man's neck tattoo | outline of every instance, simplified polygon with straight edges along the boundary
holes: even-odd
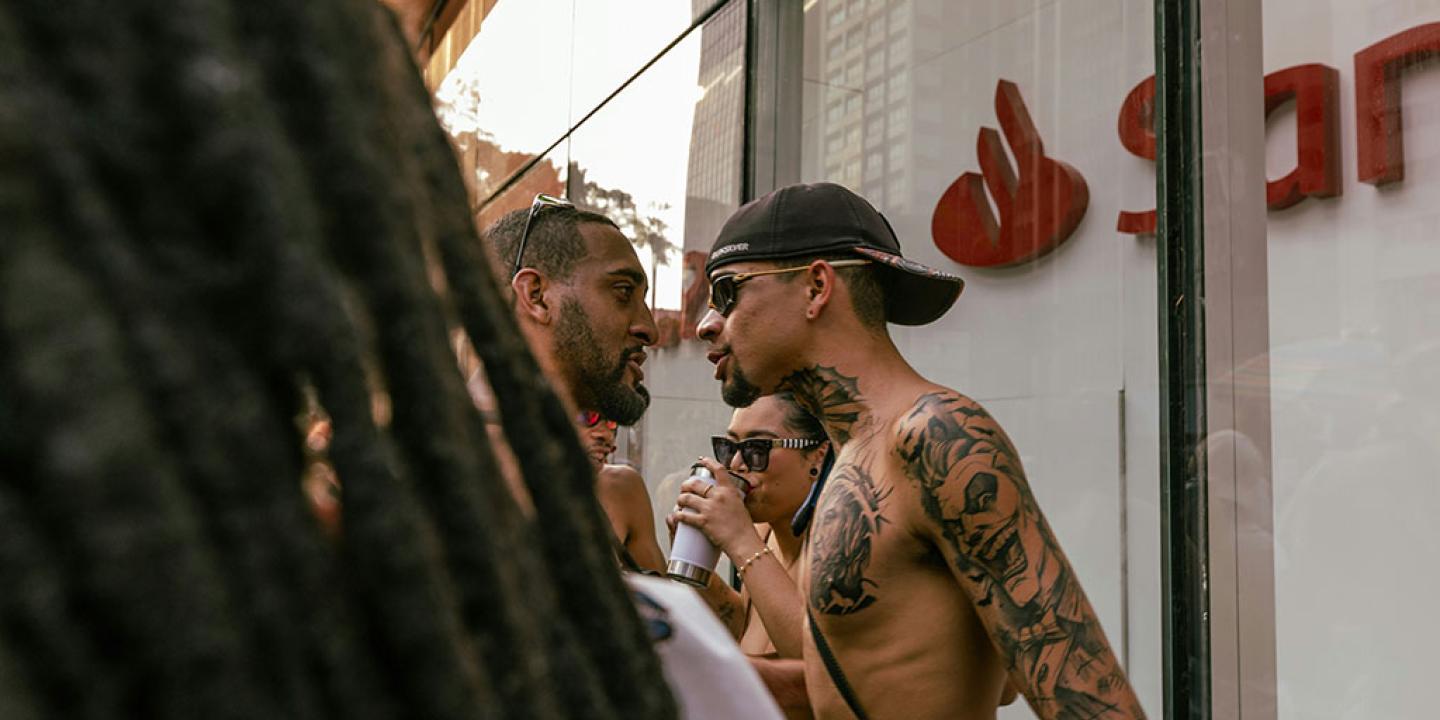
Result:
[[[823,422],[834,441],[839,445],[847,443],[858,426],[867,421],[863,399],[858,389],[857,378],[838,373],[834,367],[817,366],[810,368],[798,370],[781,380],[777,389],[791,392],[801,406]]]

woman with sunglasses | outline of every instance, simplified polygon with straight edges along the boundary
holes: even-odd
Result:
[[[711,438],[717,460],[701,459],[720,478],[732,478],[712,486],[691,479],[682,485],[677,507],[692,511],[672,513],[667,523],[673,531],[677,521],[699,528],[730,560],[743,583],[738,593],[714,575],[703,594],[741,646],[789,717],[810,717],[800,658],[804,605],[796,584],[798,564],[808,532],[808,499],[816,495],[826,470],[829,445],[819,421],[797,405],[787,392],[761,398],[749,407],[735,410],[726,435]]]
[[[580,413],[577,419],[583,443],[596,473],[596,493],[618,542],[628,556],[621,561],[628,565],[631,560],[639,569],[663,574],[666,561],[657,540],[649,495],[642,476],[631,467],[607,462],[616,447],[615,442],[618,424],[595,411]]]

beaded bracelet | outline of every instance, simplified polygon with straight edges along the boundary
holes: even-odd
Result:
[[[752,564],[764,555],[771,553],[771,550],[767,545],[760,550],[751,555],[743,564],[738,567],[737,572],[742,583],[746,572]]]

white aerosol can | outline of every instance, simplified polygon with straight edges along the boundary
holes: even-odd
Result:
[[[676,528],[667,569],[670,578],[698,587],[706,587],[719,558],[720,550],[712,544],[702,530],[680,522]],[[705,466],[697,465],[691,468],[690,479],[698,479],[712,486],[716,483],[713,474]],[[680,512],[694,512],[683,508]]]

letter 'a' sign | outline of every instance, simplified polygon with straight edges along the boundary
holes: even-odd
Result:
[[[1043,145],[1016,84],[1002,79],[997,86],[995,100],[997,117],[1018,167],[1011,166],[996,130],[982,127],[977,138],[978,160],[982,173],[965,172],[943,193],[932,216],[932,236],[936,247],[959,264],[977,267],[1004,267],[1031,261],[1055,249],[1071,235],[1085,215],[1090,197],[1083,175],[1068,164],[1045,156]],[[999,216],[998,222],[984,194],[987,187]]]

